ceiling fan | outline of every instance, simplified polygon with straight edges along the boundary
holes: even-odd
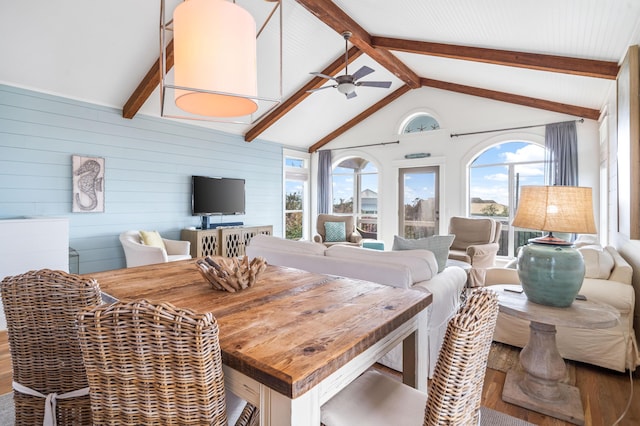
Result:
[[[329,88],[336,88],[341,93],[345,95],[348,100],[357,96],[355,91],[356,87],[361,86],[384,88],[388,88],[392,85],[390,81],[357,81],[361,78],[374,72],[374,70],[367,66],[363,66],[352,75],[348,75],[348,41],[352,35],[350,31],[346,31],[341,34],[345,40],[345,74],[340,76],[334,77],[318,72],[311,72],[310,74],[335,81],[337,83],[310,90],[307,92],[313,92]]]

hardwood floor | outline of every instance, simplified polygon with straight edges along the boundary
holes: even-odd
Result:
[[[616,372],[585,364],[576,363],[576,385],[580,389],[583,407],[585,411],[585,426],[612,426],[624,411],[631,393],[629,374]],[[543,415],[502,401],[501,396],[506,373],[494,370],[488,369],[485,376],[482,405],[538,425],[547,426],[562,426],[572,424]],[[640,425],[640,375],[636,372],[633,379],[633,398],[627,414],[618,424],[622,426],[631,426]]]
[[[6,330],[4,331],[0,331],[0,395],[6,393],[11,392],[12,388],[12,383],[11,360],[9,350],[8,340],[8,336]]]
[[[585,410],[585,425],[590,426],[612,426],[624,410],[628,402],[630,391],[629,375],[625,373],[620,373],[584,364],[577,363],[576,370],[576,383],[581,392],[583,406]],[[541,426],[567,426],[571,424],[503,402],[501,396],[506,374],[497,370],[488,369],[485,378],[483,393],[482,405]],[[11,364],[6,331],[0,331],[0,394],[11,392]],[[636,371],[633,384],[633,397],[627,415],[620,421],[619,426],[631,426],[640,425],[640,374]]]

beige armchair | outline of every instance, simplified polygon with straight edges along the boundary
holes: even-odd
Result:
[[[132,267],[166,262],[180,260],[191,259],[190,250],[190,241],[171,240],[162,238],[162,246],[146,245],[142,243],[140,232],[135,230],[120,233],[119,239],[124,250],[127,267]]]
[[[317,235],[314,236],[314,241],[329,246],[336,244],[353,245],[360,245],[362,237],[357,231],[354,222],[353,216],[345,216],[324,214],[320,214],[317,219]],[[327,238],[325,223],[330,223],[328,222],[337,223],[344,223],[344,240],[341,238]]]
[[[454,234],[455,238],[449,251],[449,259],[462,261],[471,264],[474,269],[481,269],[494,266],[497,253],[499,249],[499,243],[501,232],[501,223],[489,218],[478,218],[452,217],[449,226],[449,234]]]

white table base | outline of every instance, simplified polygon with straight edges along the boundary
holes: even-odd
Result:
[[[403,353],[415,355],[406,357],[403,362],[403,382],[427,393],[428,359],[427,331],[425,325],[427,312],[423,311],[415,316],[326,378],[319,384],[296,399],[292,399],[225,365],[223,367],[226,388],[234,394],[255,405],[260,409],[260,426],[316,426],[320,424],[320,409],[322,405],[375,363],[381,357],[397,345],[403,343]],[[417,327],[422,322],[423,327]]]

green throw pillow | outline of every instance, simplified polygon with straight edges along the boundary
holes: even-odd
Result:
[[[342,242],[346,241],[346,237],[345,222],[324,222],[325,232],[325,242]]]
[[[449,251],[455,237],[455,235],[435,235],[430,237],[417,239],[406,239],[398,236],[394,236],[394,240],[392,250],[401,250],[424,249],[431,251],[434,255],[438,266],[438,272],[441,272],[445,269],[448,257]]]

